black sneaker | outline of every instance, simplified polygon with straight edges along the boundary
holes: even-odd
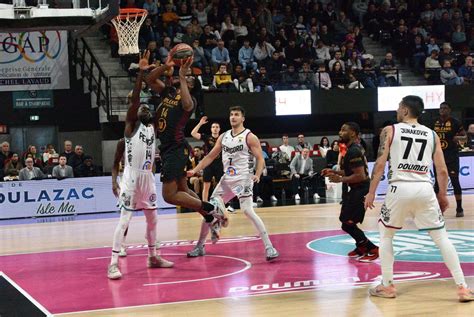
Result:
[[[463,209],[464,208],[460,207],[456,209],[456,217],[464,217],[464,214]]]

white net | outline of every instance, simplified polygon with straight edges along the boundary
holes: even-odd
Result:
[[[118,38],[119,42],[119,49],[118,51],[119,55],[138,54],[139,52],[138,38],[139,36],[139,30],[147,15],[147,11],[143,9],[143,11],[139,13],[135,12],[121,12],[119,16],[115,17],[112,21],[117,31]]]

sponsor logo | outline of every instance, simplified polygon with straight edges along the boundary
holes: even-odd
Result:
[[[90,199],[94,198],[93,188],[89,187],[81,189],[71,188],[67,190],[63,189],[56,189],[42,190],[38,193],[33,194],[28,191],[21,191],[4,193],[0,193],[0,204],[7,203],[15,204],[20,203],[50,202],[70,200]]]
[[[156,200],[156,194],[152,194],[149,199],[150,202],[155,202]]]
[[[427,232],[423,231],[409,230],[398,231],[395,236],[393,243],[395,258],[397,261],[418,262],[443,262],[442,256],[436,245],[431,239]],[[307,247],[312,250],[317,252],[334,255],[346,256],[348,252],[354,248],[354,241],[349,235],[336,235],[314,240],[308,243]],[[474,263],[474,230],[448,230],[449,239],[455,247],[461,262],[466,263]],[[379,234],[374,232],[369,232],[365,235],[375,244],[379,244]]]
[[[237,153],[235,152],[243,151],[244,147],[243,144],[238,145],[233,147],[228,147],[224,145],[222,146],[222,150],[227,153],[230,154]]]
[[[237,175],[237,170],[233,167],[228,167],[226,171],[226,174],[230,176],[234,176]]]
[[[412,172],[421,173],[425,174],[428,173],[429,169],[427,165],[411,164],[405,163],[400,163],[397,167],[397,169],[408,172]]]

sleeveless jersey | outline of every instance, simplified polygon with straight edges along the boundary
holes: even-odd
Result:
[[[186,142],[185,138],[184,129],[193,111],[186,111],[182,108],[181,95],[176,95],[171,92],[170,87],[167,87],[163,92],[162,102],[157,110],[156,115],[158,119],[157,123],[158,137],[161,143],[160,150],[165,151],[169,148],[174,146],[178,146]]]
[[[458,151],[459,151],[457,142],[455,142],[454,138],[458,133],[462,131],[462,126],[458,120],[454,118],[450,117],[444,122],[440,119],[436,120],[434,124],[433,130],[437,133],[440,139],[440,144],[446,159],[448,162],[450,158],[458,158]]]
[[[125,137],[125,163],[124,174],[128,169],[139,170],[152,171],[155,153],[155,134],[153,125],[145,126],[141,122],[131,138]]]
[[[390,145],[390,153],[388,179],[389,183],[398,181],[415,182],[431,182],[430,170],[433,162],[433,156],[435,148],[435,138],[434,131],[425,126],[420,124],[412,125],[405,123],[400,123],[392,126],[393,130],[393,134],[392,141]]]
[[[222,140],[222,160],[224,168],[224,173],[229,176],[249,175],[253,175],[254,171],[254,157],[247,143],[247,138],[251,131],[246,129],[233,137],[232,130],[229,130],[224,133]]]

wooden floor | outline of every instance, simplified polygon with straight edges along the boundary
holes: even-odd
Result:
[[[74,316],[215,316],[452,316],[474,316],[474,303],[461,304],[456,301],[454,284],[451,279],[398,283],[399,298],[392,300],[367,297],[367,286],[323,290],[312,290],[273,295],[241,297],[235,298],[118,309],[63,315]],[[0,255],[109,246],[118,218],[94,220],[78,220],[74,221],[20,225],[3,225],[0,221]],[[266,208],[258,208],[257,211],[265,223],[270,234],[336,229],[341,226],[338,220],[339,204],[320,204]],[[159,215],[158,234],[160,240],[196,239],[199,230],[200,218],[197,214]],[[451,207],[445,215],[448,229],[474,229],[474,195],[464,196],[465,218],[454,218],[454,200],[451,200]],[[255,235],[254,228],[241,212],[231,215],[231,225],[224,233],[225,237]],[[128,243],[134,244],[144,243],[145,222],[143,217],[135,217],[131,223]],[[369,211],[362,227],[367,230],[377,230],[378,210]],[[470,276],[467,280],[470,285],[474,286],[474,278]],[[407,223],[406,229],[414,229],[413,223]],[[464,272],[473,276],[474,272]]]

